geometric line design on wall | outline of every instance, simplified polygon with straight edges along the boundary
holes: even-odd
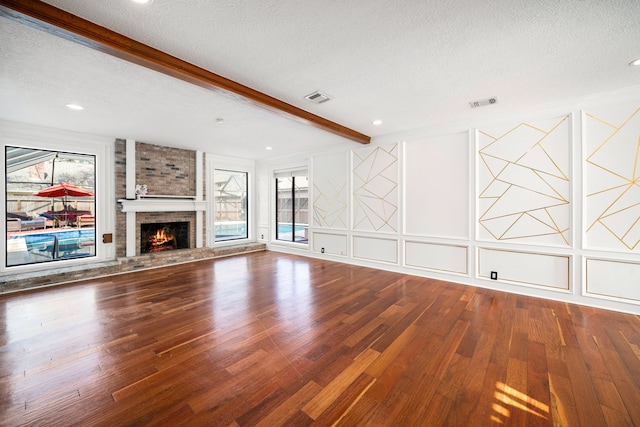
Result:
[[[483,236],[502,241],[528,241],[569,246],[570,192],[570,180],[568,176],[568,156],[569,146],[568,115],[556,121],[551,122],[544,128],[539,125],[521,123],[499,135],[492,135],[485,131],[480,131],[479,168],[479,222]]]
[[[354,151],[353,178],[354,189],[353,194],[354,211],[353,230],[397,232],[398,192],[398,143],[387,146]]]
[[[313,226],[320,227],[347,230],[349,223],[349,210],[348,161],[348,157],[346,153],[318,156],[313,158],[313,204],[312,208],[313,216]]]
[[[347,203],[344,201],[346,197],[347,186],[344,181],[340,186],[330,181],[321,188],[314,184],[314,190],[313,215],[316,225],[321,227],[338,228],[347,228],[344,218],[347,212]]]
[[[584,115],[593,134],[595,148],[586,156],[587,189],[586,194],[587,214],[586,229],[587,237],[596,234],[609,234],[623,247],[629,250],[640,249],[640,107],[619,123],[612,123],[590,114]]]

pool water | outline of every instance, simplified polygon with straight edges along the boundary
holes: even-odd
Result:
[[[278,233],[291,233],[292,231],[292,224],[284,224],[280,223],[282,224],[278,224]],[[296,232],[303,231],[305,231],[303,230],[309,226],[305,224],[306,225],[297,225],[295,226],[295,230]]]
[[[279,223],[277,227],[277,235],[275,239],[285,241],[293,241],[302,243],[307,242],[308,224],[296,224],[295,227],[288,223]]]
[[[84,239],[90,239],[95,240],[95,229],[79,229],[77,230],[61,231],[46,233],[42,233],[23,235],[14,235],[10,238],[21,238],[26,240],[27,246],[40,244],[53,241],[55,236],[59,241],[63,240]]]
[[[66,259],[78,257],[83,257],[95,255],[95,229],[79,229],[75,230],[61,231],[10,236],[12,240],[20,239],[24,240],[28,257],[23,258],[7,264],[14,265],[43,262],[58,259]]]

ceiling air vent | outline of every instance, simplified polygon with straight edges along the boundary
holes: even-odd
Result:
[[[474,108],[481,107],[498,103],[498,98],[494,96],[494,97],[484,99],[470,102],[469,105],[470,103],[471,108]]]
[[[317,91],[314,92],[304,97],[304,98],[314,103],[319,104],[323,103],[332,99],[327,95],[321,92]]]

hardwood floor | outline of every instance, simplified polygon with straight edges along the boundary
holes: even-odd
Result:
[[[207,426],[487,426],[491,425],[640,426],[640,318],[636,316],[510,294],[349,265],[269,252],[261,252],[97,279],[69,285],[0,297],[0,415],[1,425]]]

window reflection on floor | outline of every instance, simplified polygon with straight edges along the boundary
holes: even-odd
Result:
[[[549,419],[549,406],[501,382],[497,382],[494,394],[496,401],[492,406],[494,413],[491,417],[491,421],[503,424],[506,418],[511,418],[513,410],[520,410],[544,419]]]

